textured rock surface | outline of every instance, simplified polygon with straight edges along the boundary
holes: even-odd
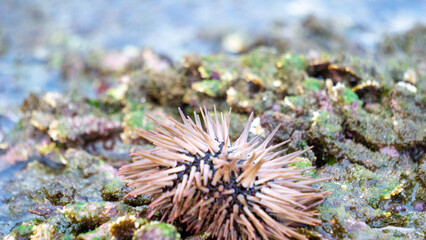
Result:
[[[133,132],[137,128],[152,129],[153,125],[145,113],[167,122],[167,116],[178,116],[177,105],[189,115],[200,106],[215,104],[218,109],[227,111],[232,106],[231,136],[240,133],[249,113],[253,110],[256,116],[250,133],[265,136],[278,124],[282,124],[274,141],[293,140],[288,146],[289,152],[313,146],[304,156],[298,167],[316,167],[305,173],[318,178],[331,178],[330,182],[320,183],[316,186],[333,193],[317,208],[323,223],[315,227],[299,226],[298,232],[314,239],[364,239],[367,235],[374,239],[424,239],[426,226],[426,175],[425,142],[426,138],[425,61],[416,49],[424,45],[424,26],[419,26],[404,34],[388,38],[381,43],[376,60],[342,54],[338,55],[320,52],[298,55],[261,47],[245,54],[233,56],[219,55],[206,56],[188,55],[180,62],[172,63],[166,58],[148,50],[140,51],[133,57],[106,51],[98,53],[74,55],[70,52],[63,53],[63,75],[76,77],[85,75],[88,71],[97,76],[108,76],[107,84],[98,87],[102,90],[97,97],[88,98],[74,92],[61,94],[49,92],[42,95],[30,94],[21,106],[22,118],[8,133],[0,136],[0,238],[13,239],[169,239],[206,239],[207,235],[192,236],[185,231],[185,226],[173,226],[154,221],[161,220],[161,212],[149,220],[145,219],[150,196],[126,197],[130,189],[116,178],[116,169],[130,162],[128,151],[153,148]],[[333,31],[324,31],[325,26],[307,18],[304,23],[311,33],[321,33],[318,42],[327,46]],[[343,40],[334,35],[334,43]]]

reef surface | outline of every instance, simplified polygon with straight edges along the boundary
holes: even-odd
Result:
[[[79,84],[83,78],[96,96],[90,97],[79,91],[61,93],[29,94],[20,108],[22,118],[6,132],[6,121],[1,121],[0,138],[0,238],[11,239],[171,239],[205,239],[205,234],[193,236],[185,231],[184,226],[174,226],[160,222],[161,216],[145,219],[150,196],[124,197],[131,190],[116,177],[117,168],[130,162],[129,152],[138,149],[148,149],[153,147],[133,133],[135,129],[153,129],[153,123],[146,117],[145,112],[167,122],[167,116],[179,117],[177,106],[189,115],[200,106],[216,106],[220,112],[232,108],[231,136],[238,136],[250,112],[255,112],[254,125],[250,131],[252,136],[259,134],[266,137],[278,124],[282,125],[274,139],[276,143],[289,139],[288,152],[304,149],[310,145],[314,148],[303,155],[299,167],[316,167],[306,173],[318,178],[332,178],[329,182],[318,183],[316,187],[333,192],[317,209],[323,223],[315,227],[297,226],[299,232],[312,239],[424,239],[426,235],[426,161],[425,152],[426,126],[426,58],[426,26],[419,25],[404,34],[385,37],[372,57],[326,50],[338,44],[340,50],[353,49],[353,45],[310,18],[305,23],[310,41],[303,44],[316,43],[319,50],[299,54],[296,50],[305,46],[293,43],[276,41],[268,47],[255,45],[238,55],[223,54],[202,56],[195,54],[186,55],[179,61],[174,61],[149,49],[127,49],[116,51],[95,49],[82,52],[65,46],[47,56],[44,64],[58,69],[69,86]]]

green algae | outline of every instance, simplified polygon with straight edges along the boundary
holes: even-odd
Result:
[[[309,91],[318,91],[322,88],[323,82],[323,81],[313,78],[308,78],[304,80],[303,80],[302,84],[305,89]]]
[[[123,190],[126,186],[124,182],[120,181],[118,178],[114,178],[111,182],[104,186],[101,191],[102,193],[102,198],[106,201],[118,201],[118,200],[123,198],[124,196]]]
[[[170,240],[174,239],[178,240],[180,239],[180,235],[176,232],[176,228],[175,227],[165,223],[161,222],[150,222],[142,227],[139,231],[141,231],[140,233],[138,234],[142,235],[142,232],[153,232],[154,229],[158,229],[161,233],[161,236],[157,236],[160,237],[156,239],[171,239]],[[149,237],[147,236],[143,236],[148,239]],[[149,238],[151,239],[155,239],[154,237]],[[137,238],[135,239],[139,239],[141,238]]]
[[[345,89],[342,95],[343,101],[348,104],[350,104],[355,101],[359,100],[359,98],[357,94],[353,92],[350,88],[345,88]]]
[[[300,160],[299,161],[289,164],[289,166],[294,166],[301,169],[305,169],[310,168],[312,167],[312,163],[309,159],[300,157],[298,160]],[[302,174],[315,178],[316,177],[315,172],[312,168],[311,170],[306,171]]]
[[[206,79],[208,80],[204,80],[192,84],[192,89],[193,89],[198,92],[203,93],[211,97],[217,97],[225,95],[227,89],[223,87],[223,86],[219,80],[211,79]]]
[[[10,236],[12,236],[16,239],[23,239],[27,238],[28,239],[34,232],[34,227],[40,223],[40,221],[38,220],[33,220],[31,221],[25,222],[21,224],[12,230]],[[11,239],[13,239],[12,237]]]
[[[342,120],[337,116],[333,114],[331,114],[327,111],[318,111],[313,117],[313,123],[311,126],[311,131],[314,131],[320,133],[324,133],[324,135],[331,140],[336,138],[337,134],[338,134],[343,131],[342,122]]]
[[[143,120],[145,117],[145,111],[141,110],[135,110],[126,115],[125,121],[126,122],[124,123],[132,129],[145,129],[147,128],[144,123],[143,125]]]
[[[19,226],[16,230],[18,234],[22,236],[31,235],[33,231],[34,225],[25,225],[23,224]]]
[[[115,178],[110,182],[101,188],[101,195],[104,201],[111,201],[115,202],[120,201],[131,206],[144,206],[149,204],[150,203],[149,196],[143,195],[142,195],[135,197],[126,197],[124,196],[132,190],[128,187],[127,187],[125,183],[121,181],[117,178]]]
[[[276,61],[276,64],[277,68],[295,69],[299,71],[303,71],[306,68],[307,64],[306,58],[302,55],[295,55],[290,53],[286,53]]]

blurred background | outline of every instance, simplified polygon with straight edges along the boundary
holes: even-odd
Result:
[[[81,75],[72,74],[74,68],[78,68],[79,58],[87,58],[87,54],[108,51],[117,51],[117,54],[107,55],[104,67],[119,67],[139,50],[148,47],[159,53],[172,62],[179,61],[183,55],[193,52],[203,55],[224,52],[231,54],[238,54],[260,45],[272,46],[281,51],[289,51],[305,54],[312,50],[328,51],[332,53],[343,52],[365,57],[371,56],[385,36],[404,32],[418,24],[426,23],[426,1],[420,0],[354,0],[342,1],[336,0],[246,1],[238,0],[200,1],[190,0],[168,1],[136,1],[132,0],[112,1],[94,0],[90,1],[10,0],[1,0],[0,15],[0,114],[3,130],[10,128],[19,118],[19,111],[18,107],[30,92],[41,93],[52,91],[62,92],[75,89],[90,97],[94,97],[108,87],[99,79]]]

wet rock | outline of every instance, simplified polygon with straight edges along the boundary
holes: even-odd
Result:
[[[143,62],[144,66],[148,69],[150,69],[157,72],[160,72],[164,70],[173,66],[173,62],[172,61],[168,56],[163,54],[159,54],[155,52],[152,49],[148,48],[144,48],[141,55]],[[133,67],[136,68],[138,67],[133,65],[135,64],[132,64]]]
[[[108,222],[103,224],[94,230],[84,233],[79,234],[77,238],[75,239],[82,240],[103,239],[111,239],[111,234],[109,231],[110,222],[109,224]]]
[[[11,240],[18,239],[29,239],[30,237],[34,232],[34,227],[40,222],[37,220],[35,221],[27,222],[20,225],[11,232],[5,239]]]
[[[20,174],[15,176],[12,180],[8,180],[6,185],[0,185],[2,192],[10,193],[2,196],[4,204],[1,209],[6,208],[2,211],[0,216],[8,219],[8,229],[12,228],[16,223],[30,220],[36,218],[44,219],[44,216],[52,218],[58,214],[57,208],[54,205],[60,206],[77,201],[102,201],[100,188],[113,178],[113,171],[112,167],[103,163],[100,159],[89,154],[81,150],[70,149],[63,156],[67,163],[66,167],[62,170],[53,170],[37,161],[28,162],[22,169],[17,169]]]
[[[327,92],[328,96],[330,100],[337,103],[342,106],[352,104],[356,106],[359,99],[358,95],[351,89],[346,87],[344,84],[338,83],[334,86],[333,87],[330,80],[326,80]]]
[[[180,106],[186,114],[190,115],[201,106],[215,106],[220,111],[234,108],[229,130],[233,136],[240,133],[249,112],[254,111],[256,116],[249,134],[265,136],[278,124],[282,125],[273,141],[293,140],[286,146],[290,152],[313,146],[295,165],[301,168],[317,167],[305,173],[318,178],[334,178],[330,182],[318,184],[323,189],[334,193],[317,208],[323,223],[315,227],[304,226],[296,231],[313,238],[344,239],[362,239],[367,236],[373,239],[423,239],[425,226],[424,204],[425,200],[424,128],[424,61],[413,50],[419,46],[418,37],[418,28],[412,38],[402,38],[410,55],[406,61],[389,51],[386,61],[378,59],[373,62],[346,54],[335,55],[311,51],[308,55],[282,54],[272,49],[260,48],[238,56],[215,55],[209,56],[188,55],[175,65],[168,59],[149,50],[142,50],[132,47],[118,51],[68,52],[62,70],[72,86],[72,78],[90,77],[93,90],[92,98],[87,98],[75,93],[66,94],[48,93],[42,96],[30,95],[22,106],[23,118],[7,133],[1,136],[4,149],[0,154],[0,193],[0,219],[7,219],[0,227],[0,238],[8,234],[8,239],[30,238],[63,239],[129,239],[134,238],[177,239],[177,232],[169,225],[164,225],[173,231],[164,231],[160,223],[150,223],[145,219],[150,196],[124,197],[130,190],[125,184],[114,177],[115,169],[130,161],[128,152],[152,147],[136,134],[136,129],[152,129],[152,123],[144,114],[150,114],[166,122],[169,115],[177,115],[176,106]],[[311,17],[306,19],[300,33],[311,38],[310,47],[328,48],[332,46],[350,47],[349,43],[342,42],[326,22]],[[49,65],[61,65],[65,56],[52,56]],[[206,239],[208,234],[200,234],[191,238]],[[162,219],[159,211],[153,219]],[[187,234],[180,225],[179,232]]]
[[[130,214],[126,214],[122,216],[112,219],[109,221],[104,223],[95,229],[91,231],[84,233],[78,235],[77,239],[83,240],[96,239],[119,239],[123,240],[130,239],[180,239],[179,234],[174,227],[170,225],[165,223],[155,222],[149,222],[143,218],[138,218],[134,215]]]
[[[5,239],[11,240],[30,239],[39,239],[48,240],[61,239],[70,240],[75,239],[75,235],[67,231],[63,231],[63,225],[67,223],[65,223],[54,216],[53,218],[50,218],[44,222],[37,220],[28,221],[21,224],[15,228],[13,230]]]
[[[38,224],[40,225],[35,226],[33,230],[34,232],[31,237],[33,239],[56,239],[61,237],[63,235],[59,233],[58,232],[56,226],[50,224],[44,223]]]
[[[389,94],[388,103],[390,107],[393,114],[402,118],[406,118],[412,120],[416,122],[421,121],[425,119],[425,115],[422,111],[424,108],[425,104],[419,94],[415,94],[406,88],[396,85],[390,90]]]
[[[186,89],[183,102],[188,104],[195,109],[196,109],[200,106],[216,105],[220,110],[224,100],[226,97],[226,92],[237,77],[238,73],[236,67],[238,63],[236,57],[229,58],[222,55],[218,55],[201,57],[196,57],[192,55],[188,55],[185,59],[184,64],[184,68],[181,70],[189,80],[189,84],[191,85],[191,90]]]
[[[89,232],[80,234],[77,239],[83,240],[96,239],[122,239],[120,240],[132,239],[135,230],[139,228],[144,224],[146,224],[146,220],[141,218],[137,218],[133,215],[126,215],[111,220],[101,225],[94,230]]]
[[[267,119],[269,115],[268,116],[269,113],[266,114],[262,116],[261,122],[263,122],[263,126],[268,128],[271,132],[275,126],[267,126],[267,122],[271,123],[272,122],[276,125],[281,124],[281,126],[277,134],[277,137],[284,140],[285,139],[290,139],[293,134],[296,130],[303,130],[301,131],[307,130],[308,126],[306,123],[306,119],[302,117],[294,117],[290,115],[286,115],[279,112],[275,112],[271,114],[272,119],[268,121]]]
[[[196,91],[207,95],[211,97],[223,97],[226,93],[226,88],[224,88],[225,86],[218,80],[215,79],[211,80],[205,80],[198,82],[192,84],[192,89]]]
[[[126,187],[126,185],[125,183],[120,181],[118,178],[114,178],[113,180],[102,188],[101,193],[102,197],[104,201],[117,201],[121,200],[124,196],[125,195],[123,191]]]
[[[52,216],[56,214],[58,214],[58,208],[55,207],[50,205],[38,205],[28,210],[30,213],[47,218]]]
[[[63,206],[71,202],[74,197],[75,193],[75,189],[73,188],[67,188],[62,185],[58,182],[53,182],[45,186],[42,187],[41,190],[45,195],[48,200],[54,205],[58,206]]]
[[[104,118],[92,116],[78,116],[70,118],[68,117],[53,120],[49,125],[48,135],[55,141],[62,143],[66,143],[72,145],[84,145],[85,143],[97,140],[110,138],[122,132],[122,128],[120,122],[116,121],[112,121]]]
[[[123,130],[120,122],[99,112],[96,106],[92,106],[93,102],[87,101],[74,95],[68,95],[64,96],[58,93],[47,93],[38,101],[40,102],[32,107],[23,107],[25,117],[24,124],[30,124],[35,130],[32,131],[33,138],[40,138],[44,135],[63,146],[85,146],[96,141],[105,141],[117,138]],[[32,130],[29,126],[26,130]],[[28,102],[32,101],[30,96]]]
[[[371,169],[376,169],[385,166],[391,158],[377,151],[372,151],[362,144],[357,143],[350,139],[345,139],[344,130],[342,124],[342,119],[333,114],[323,111],[321,111],[314,119],[314,121],[307,133],[309,143],[315,146],[313,149],[318,160],[317,164],[321,165],[326,163],[331,159],[346,159],[354,163],[361,164]]]
[[[396,201],[400,198],[404,198],[404,194],[405,190],[402,186],[404,177],[404,171],[384,168],[379,169],[374,172],[356,164],[350,164],[347,160],[332,166],[325,166],[317,172],[317,177],[334,176],[334,180],[326,184],[321,184],[325,190],[330,190],[334,193],[329,196],[323,204],[318,206],[319,211],[322,213],[321,217],[324,222],[321,227],[315,228],[324,235],[331,234],[336,237],[341,238],[359,239],[367,233],[377,239],[393,237],[412,238],[422,238],[424,234],[421,230],[423,224],[418,224],[419,217],[412,214],[407,215],[406,210],[399,213],[392,213],[382,208],[385,203]],[[394,229],[383,229],[390,221],[398,227]],[[410,231],[403,231],[404,228],[411,229]],[[399,226],[402,231],[399,231]]]
[[[324,82],[318,79],[314,78],[306,78],[302,83],[303,86],[306,91],[319,91],[324,86]]]
[[[131,82],[131,87],[129,90],[128,96],[136,99],[141,97],[141,96],[148,100],[159,103],[162,105],[167,105],[180,106],[182,103],[182,99],[184,95],[185,90],[188,86],[187,79],[181,76],[176,69],[167,69],[160,72],[146,71],[142,71],[138,73],[133,77],[134,81]]]
[[[57,170],[63,170],[66,166],[66,164],[60,154],[52,153],[50,153],[46,155],[42,155],[37,158],[38,161],[47,167]]]
[[[184,239],[188,240],[205,240],[209,238],[207,236],[199,235],[195,235],[197,236],[192,236]]]
[[[127,155],[132,145],[137,144],[144,146],[145,140],[137,134],[137,129],[151,130],[154,129],[154,123],[150,117],[156,118],[167,122],[169,114],[178,114],[177,109],[173,107],[173,108],[164,107],[156,104],[148,103],[140,103],[133,101],[128,100],[122,110],[122,113],[124,116],[122,120],[123,132],[120,137],[124,144],[120,144],[120,141],[117,141],[117,146],[113,149],[115,153],[119,152],[123,154],[123,156]]]
[[[63,77],[71,80],[80,78],[86,75],[96,75],[100,76],[122,74],[134,67],[140,68],[143,64],[142,51],[135,47],[131,46],[127,46],[120,50],[107,51],[99,49],[83,52],[74,49],[70,49],[63,52],[50,55],[50,60],[51,64],[60,69]]]
[[[82,203],[70,204],[65,206],[62,211],[63,216],[71,221],[71,223],[77,224],[78,223],[84,223],[85,228],[92,229],[101,225],[109,220],[127,213],[131,213],[133,209],[129,206],[124,204],[119,203],[105,202],[94,202],[90,203]]]
[[[170,225],[160,222],[152,222],[150,223],[145,225],[136,231],[132,239],[135,240],[179,240],[180,238],[180,234],[176,232],[176,228]]]
[[[210,77],[203,67],[203,63],[201,58],[198,54],[192,53],[189,54],[184,56],[181,61],[183,66],[180,70],[181,73],[188,79],[188,83],[191,84],[201,81],[203,79],[211,79]]]
[[[122,201],[127,204],[133,206],[140,206],[147,205],[150,203],[149,196],[143,195],[141,195],[136,197],[132,197],[130,196],[126,197],[124,196],[132,190],[128,187],[127,187],[125,183],[121,181],[117,178],[114,178],[111,182],[103,187],[101,191],[101,194],[104,201]]]
[[[100,159],[89,154],[87,152],[73,149],[69,149],[65,154],[65,159],[67,160],[68,166],[69,171],[73,173],[78,174],[81,178],[86,179],[96,175],[97,174],[103,175],[109,177],[111,180],[114,170],[109,165],[105,165]],[[96,179],[100,179],[98,175]]]
[[[348,113],[346,116],[347,129],[354,133],[356,138],[360,141],[370,145],[373,148],[378,148],[378,146],[389,146],[391,145],[396,146],[400,149],[409,148],[407,147],[414,146],[422,141],[426,136],[421,124],[416,124],[413,120],[400,118],[396,116],[392,118],[387,118],[386,116],[374,114],[369,114],[362,110],[358,110],[357,114]]]

